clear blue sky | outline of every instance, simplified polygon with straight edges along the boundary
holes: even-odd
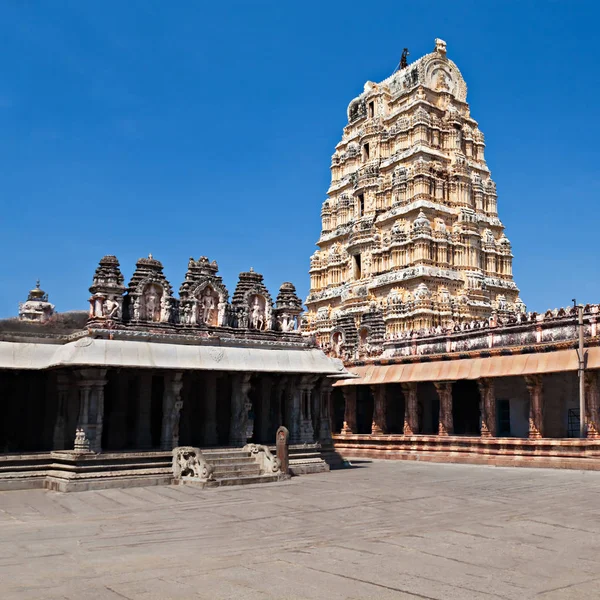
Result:
[[[600,189],[598,103],[600,84],[597,1],[520,1],[424,2],[415,0],[266,2],[42,1],[8,0],[0,4],[0,170],[1,216],[0,317],[14,315],[38,276],[58,310],[86,309],[89,285],[98,260],[105,254],[117,254],[127,283],[137,258],[151,253],[164,263],[166,275],[178,291],[190,256],[216,259],[231,294],[240,271],[252,268],[263,273],[273,296],[283,280],[293,281],[304,299],[308,289],[308,265],[320,228],[320,209],[328,188],[330,157],[346,122],[346,106],[368,80],[380,81],[392,72],[405,45],[414,59],[432,50],[435,36],[447,40],[449,57],[457,63],[467,81],[472,114],[486,136],[488,162],[498,186],[500,217],[513,244],[515,280],[530,311],[566,305],[575,296],[583,302],[600,302],[598,196]]]

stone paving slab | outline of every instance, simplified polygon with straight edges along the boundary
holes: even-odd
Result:
[[[205,490],[184,486],[114,489],[65,494],[40,490],[0,492],[0,599],[5,600],[65,600],[88,598],[96,600],[243,599],[330,599],[521,600],[529,598],[544,600],[590,599],[600,597],[600,472],[549,470],[360,460],[350,469],[296,478],[275,484]]]

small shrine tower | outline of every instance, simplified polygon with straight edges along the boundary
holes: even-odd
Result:
[[[32,322],[46,322],[53,316],[55,307],[48,300],[48,294],[40,288],[40,282],[38,278],[35,288],[29,291],[28,297],[26,302],[19,303],[19,319]]]

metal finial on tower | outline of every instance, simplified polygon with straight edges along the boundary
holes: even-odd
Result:
[[[398,64],[393,73],[395,73],[400,70],[403,69],[408,66],[408,57],[410,53],[409,52],[408,48],[405,47],[403,50],[399,64]]]
[[[401,57],[400,64],[400,69],[402,69],[408,66],[408,55],[410,54],[408,48],[404,47]]]

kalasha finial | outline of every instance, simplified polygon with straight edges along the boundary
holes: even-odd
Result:
[[[149,259],[153,259],[153,257],[151,253],[149,253],[148,257]]]
[[[250,272],[254,272],[254,271],[253,267],[250,267]]]
[[[37,278],[36,283],[36,289],[40,289],[40,280],[41,279]]]

